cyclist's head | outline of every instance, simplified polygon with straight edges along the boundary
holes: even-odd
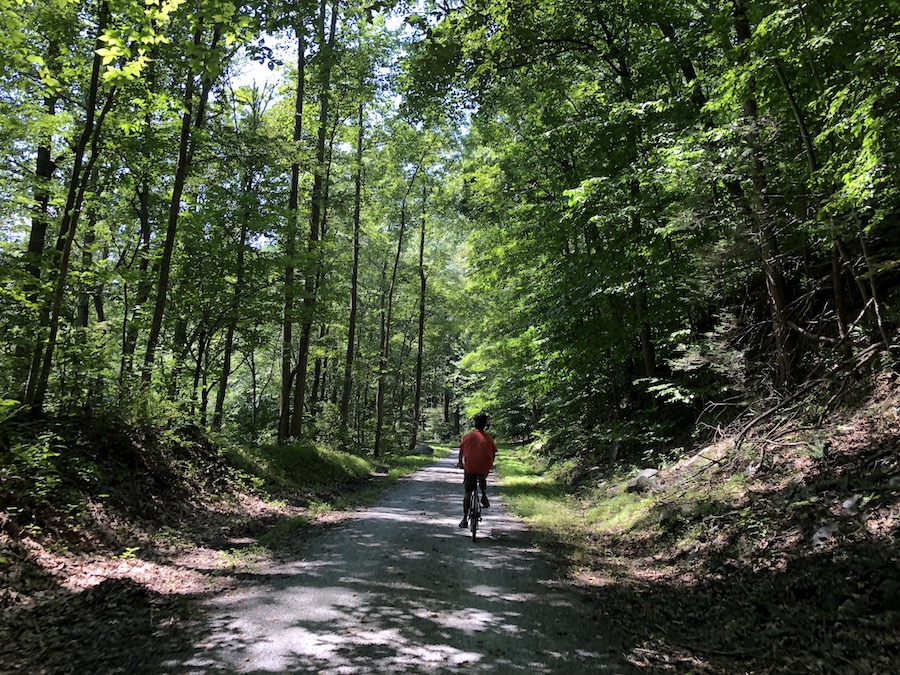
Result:
[[[482,411],[476,414],[473,419],[473,423],[476,429],[483,431],[486,429],[489,423],[489,419],[486,413]]]

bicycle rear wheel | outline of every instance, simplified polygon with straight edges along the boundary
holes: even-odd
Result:
[[[478,500],[478,489],[472,491],[471,496],[469,514],[469,523],[473,541],[476,541],[476,536],[478,524],[480,517],[480,504]]]

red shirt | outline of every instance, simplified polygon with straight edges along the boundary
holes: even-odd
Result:
[[[492,469],[497,449],[493,438],[485,431],[473,430],[464,436],[460,444],[463,460],[463,464],[467,473],[486,474]]]

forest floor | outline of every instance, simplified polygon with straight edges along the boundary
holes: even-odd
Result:
[[[559,571],[592,597],[600,615],[624,641],[629,661],[647,673],[900,673],[900,387],[895,376],[886,376],[860,401],[811,424],[802,416],[782,415],[748,433],[738,453],[729,437],[665,466],[639,490],[627,488],[628,477],[592,479],[567,488],[575,516],[558,527],[546,525],[533,514],[527,518],[535,536]],[[346,495],[372,495],[386,485],[385,465],[377,475],[338,471],[314,487],[277,493],[260,490],[260,483],[202,437],[182,429],[176,442],[146,438],[114,427],[60,424],[2,463],[0,532],[0,673],[144,673],[146,653],[184,653],[200,620],[196,599],[233,589],[253,566],[347,517]],[[517,493],[537,494],[528,484],[515,484],[516,473],[541,472],[508,466],[503,494],[515,510]],[[420,457],[415,466],[396,459],[408,471],[429,461]]]
[[[596,598],[605,618],[631,645],[630,661],[648,673],[803,673],[892,674],[900,671],[900,378],[893,373],[876,381],[866,397],[813,423],[789,405],[747,434],[737,449],[732,435],[689,456],[658,467],[658,474],[638,482],[637,469],[613,479],[591,479],[566,486],[548,485],[540,456],[523,448],[506,464],[511,507],[525,516],[542,545],[574,583]],[[543,494],[549,506],[530,503],[535,494]]]

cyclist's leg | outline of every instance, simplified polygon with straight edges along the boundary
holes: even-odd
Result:
[[[464,474],[464,485],[463,518],[459,525],[460,528],[464,528],[468,526],[468,522],[471,494],[475,488],[473,475],[466,472]]]
[[[479,480],[481,492],[481,502],[482,506],[487,507],[491,506],[487,498],[486,489],[486,475],[479,476]]]

